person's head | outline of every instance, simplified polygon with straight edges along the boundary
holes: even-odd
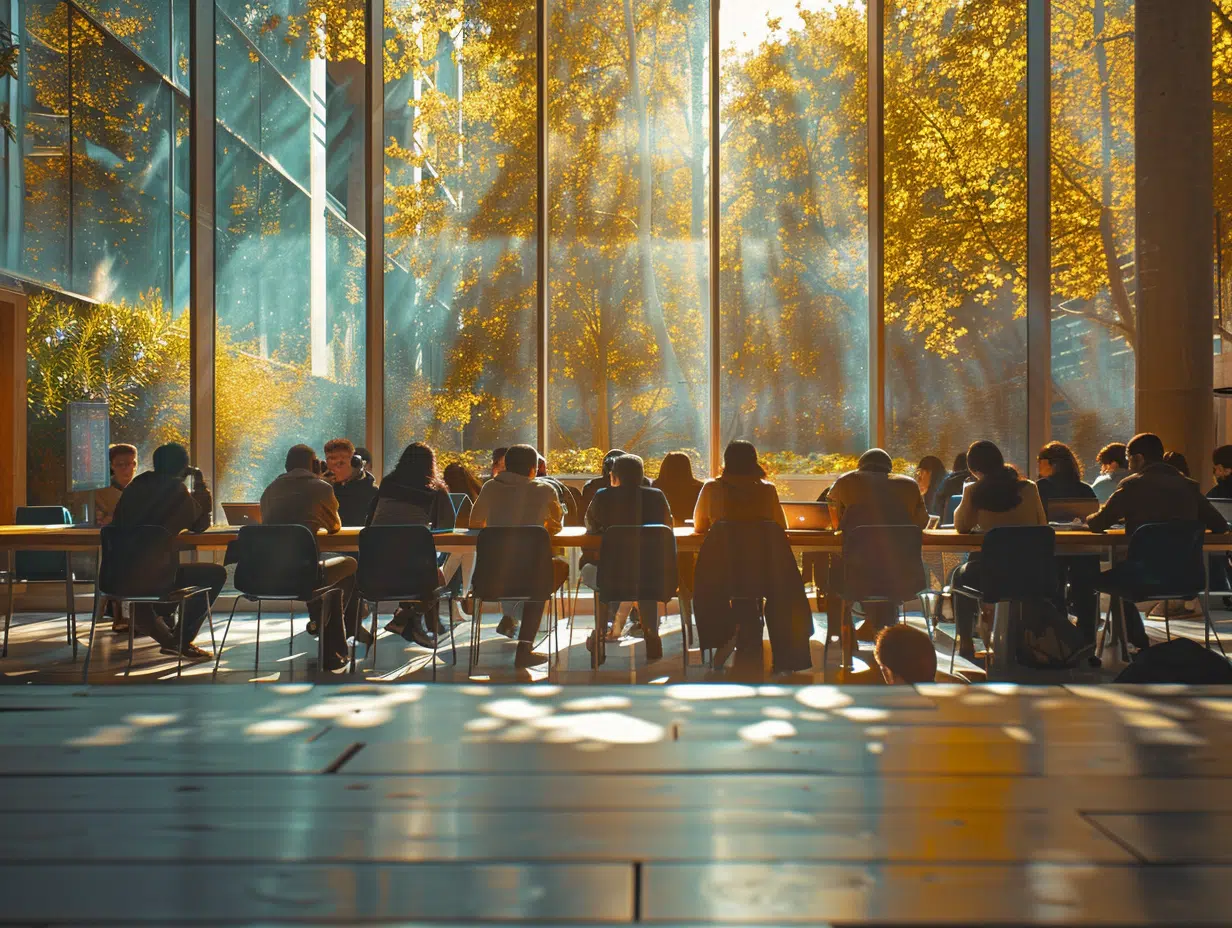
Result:
[[[168,443],[157,448],[152,455],[152,466],[155,473],[162,475],[180,478],[186,474],[190,461],[188,451],[181,445],[177,443]]]
[[[610,480],[613,487],[628,486],[638,487],[642,484],[644,477],[644,463],[641,457],[633,454],[624,454],[614,461]]]
[[[1163,462],[1173,467],[1186,477],[1190,476],[1190,471],[1187,460],[1181,452],[1173,451],[1169,451],[1164,454]]]
[[[500,447],[493,451],[490,471],[492,478],[506,469],[505,460],[508,448],[504,447]]]
[[[605,454],[602,465],[601,477],[611,486],[611,476],[613,467],[616,460],[625,454],[624,450],[617,449],[613,449]]]
[[[366,472],[371,473],[372,467],[372,456],[370,450],[364,447],[357,447],[355,450],[355,454],[359,456],[363,462],[363,467]]]
[[[511,473],[520,475],[529,478],[535,475],[538,463],[538,453],[531,445],[519,444],[509,448],[504,457],[504,469]]]
[[[887,684],[896,685],[930,683],[934,682],[937,669],[936,653],[931,640],[927,634],[902,622],[885,628],[877,636],[874,655]]]
[[[1232,477],[1232,445],[1224,445],[1216,449],[1213,454],[1213,471],[1214,475],[1217,480],[1223,480]]]
[[[916,469],[915,477],[922,493],[926,494],[936,490],[946,475],[946,471],[943,462],[938,456],[928,455],[921,459]]]
[[[1017,506],[1021,500],[1018,472],[1011,466],[1006,464],[999,448],[992,441],[982,440],[972,444],[967,453],[967,468],[976,480],[976,485],[972,492],[972,500],[976,507],[990,512],[1006,512]]]
[[[315,451],[312,447],[305,444],[297,444],[288,450],[285,460],[285,470],[288,472],[299,469],[315,471],[315,466],[318,459]]]
[[[661,464],[656,484],[663,485],[688,484],[695,479],[692,470],[692,463],[688,455],[682,452],[671,452],[666,454]]]
[[[537,455],[536,472],[536,477],[544,477],[548,476],[548,471],[546,459],[541,455]]]
[[[1081,481],[1083,474],[1081,465],[1071,448],[1063,442],[1053,441],[1046,444],[1040,451],[1037,457],[1040,478],[1052,477],[1075,482]]]
[[[109,460],[110,470],[114,481],[119,487],[124,488],[130,483],[135,475],[137,467],[137,448],[131,444],[117,443],[109,447]]]
[[[1126,450],[1131,471],[1137,472],[1152,464],[1162,463],[1164,455],[1164,448],[1162,440],[1156,434],[1147,432],[1136,435],[1127,443]]]
[[[477,497],[481,489],[481,482],[463,463],[455,462],[444,467],[443,478],[450,492],[457,493],[465,493],[473,500]]]
[[[872,448],[863,453],[858,460],[858,471],[887,474],[892,471],[892,460],[887,452],[878,448]]]
[[[1097,457],[1101,474],[1110,474],[1122,470],[1129,470],[1129,464],[1127,455],[1126,444],[1121,442],[1115,442],[1107,445],[1099,451]]]
[[[954,473],[968,472],[968,453],[964,451],[957,454],[954,459],[952,471]]]
[[[329,474],[334,481],[340,483],[352,478],[353,474],[352,459],[355,455],[355,445],[347,438],[336,438],[327,442],[324,449],[326,457],[326,463]]]
[[[759,463],[756,448],[751,442],[740,440],[734,440],[727,445],[724,451],[724,457],[723,476],[753,476],[759,478],[764,478],[766,473]]]
[[[404,449],[394,470],[387,479],[401,485],[418,489],[438,489],[444,486],[438,475],[434,450],[428,445],[422,442],[412,442]]]

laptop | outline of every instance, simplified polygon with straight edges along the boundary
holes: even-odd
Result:
[[[1099,511],[1100,507],[1099,500],[1092,498],[1073,498],[1069,499],[1053,499],[1048,501],[1046,508],[1049,523],[1055,525],[1067,525],[1082,521]]]
[[[223,502],[222,507],[228,524],[232,526],[257,525],[261,523],[260,503],[233,503]]]
[[[1216,510],[1227,520],[1232,521],[1232,499],[1211,499],[1210,501]]]
[[[456,495],[460,495],[462,499],[460,503],[456,504],[455,517],[455,529],[460,530],[465,529],[469,530],[469,522],[473,504],[467,494],[450,494],[451,498]]]
[[[788,531],[827,531],[833,528],[829,505],[824,502],[782,502],[782,506],[786,520]]]

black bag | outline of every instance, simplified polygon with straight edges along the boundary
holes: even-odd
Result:
[[[1174,638],[1173,640],[1152,646],[1139,653],[1138,657],[1119,674],[1114,682],[1119,683],[1226,684],[1232,683],[1232,666],[1225,657],[1188,638]]]
[[[1093,646],[1084,642],[1080,631],[1047,600],[1023,602],[1016,632],[1016,661],[1021,666],[1038,669],[1059,669],[1075,667],[1093,653]]]

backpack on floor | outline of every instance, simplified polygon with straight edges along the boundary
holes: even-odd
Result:
[[[1232,664],[1222,655],[1190,639],[1181,637],[1146,648],[1114,680],[1118,683],[1232,684]]]
[[[1039,669],[1055,669],[1076,667],[1093,653],[1093,646],[1084,642],[1081,632],[1048,601],[1039,600],[1023,603],[1017,625],[1016,661],[1021,666]]]

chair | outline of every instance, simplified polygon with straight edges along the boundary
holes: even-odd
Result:
[[[556,589],[550,533],[542,526],[483,527],[476,538],[476,561],[472,579],[472,592],[474,599],[474,616],[471,629],[470,671],[478,665],[482,625],[482,606],[484,601],[543,602],[549,615],[550,626],[546,635],[550,649],[552,632],[557,630]],[[559,643],[557,639],[556,648],[559,657]]]
[[[954,525],[955,513],[962,499],[961,494],[956,494],[949,497],[946,503],[940,523],[940,527],[945,528],[953,528]]]
[[[900,615],[904,603],[917,597],[928,585],[922,558],[923,531],[914,525],[865,525],[842,530],[843,573],[840,590],[842,623],[847,623],[847,603],[892,603]],[[823,666],[828,655],[831,633],[828,628],[823,649]]]
[[[8,596],[3,639],[0,649],[0,658],[7,657],[10,629],[14,613],[16,583],[49,582],[64,582],[66,594],[66,620],[68,643],[72,645],[74,662],[78,652],[74,583],[70,554],[66,552],[46,551],[15,551],[10,554],[10,570],[4,572],[8,588]],[[15,523],[19,525],[72,525],[70,512],[63,506],[21,506],[16,508]]]
[[[261,609],[263,601],[286,600],[310,604],[336,592],[338,601],[337,620],[343,621],[344,604],[341,589],[322,585],[320,557],[315,536],[307,527],[299,525],[263,525],[241,526],[235,545],[237,556],[234,585],[239,594],[233,604],[217,654],[214,674],[218,672],[226,640],[240,598],[257,603],[256,652],[254,658],[254,675],[259,667],[259,652]],[[324,668],[325,628],[331,618],[329,610],[323,610],[323,620],[318,631],[318,668]],[[293,654],[294,614],[293,609],[290,618],[291,629],[288,644],[288,655]]]
[[[375,664],[379,612],[381,602],[415,602],[423,604],[438,603],[443,595],[452,605],[453,595],[449,589],[438,585],[437,551],[431,530],[425,525],[375,525],[362,528],[357,539],[359,551],[356,594],[362,602],[373,603],[372,644],[369,651]],[[434,629],[433,660],[433,680],[437,673],[436,660],[439,638]],[[451,620],[450,635],[455,667],[457,662],[456,644]],[[356,661],[352,653],[352,671]]]
[[[1203,549],[1205,526],[1198,521],[1177,521],[1141,524],[1131,535],[1125,561],[1135,567],[1132,578],[1115,577],[1116,569],[1104,572],[1096,586],[1097,591],[1110,595],[1109,612],[1096,651],[1102,656],[1106,634],[1112,630],[1113,616],[1113,598],[1135,603],[1147,600],[1162,600],[1165,604],[1164,614],[1166,635],[1171,638],[1167,608],[1171,601],[1187,601],[1197,598],[1202,602],[1205,627],[1205,644],[1209,649],[1212,627],[1207,590],[1205,555]],[[1126,640],[1123,613],[1120,617],[1120,640],[1124,653]],[[1222,652],[1223,647],[1216,632],[1216,640]]]
[[[120,603],[140,603],[174,605],[178,606],[179,652],[184,648],[184,610],[187,600],[195,596],[205,596],[212,643],[214,633],[209,599],[210,587],[191,587],[177,588],[178,552],[173,536],[160,526],[140,525],[128,527],[105,526],[101,531],[101,559],[83,671],[83,682],[87,682],[93,639],[103,604],[109,600]],[[134,653],[136,619],[129,622],[129,650],[126,676],[131,670]],[[177,677],[182,674],[183,656],[180,652],[177,662]]]
[[[604,630],[600,628],[598,603],[653,601],[666,606],[678,593],[677,552],[674,533],[670,527],[663,525],[644,526],[613,526],[604,531],[600,544],[597,574],[596,617],[595,645],[592,650],[592,669],[597,669]],[[687,675],[688,660],[687,633],[682,619],[682,646],[684,667]],[[656,610],[656,624],[660,618]]]
[[[1055,531],[1049,526],[1007,526],[990,530],[983,538],[979,565],[981,573],[981,589],[964,586],[953,586],[953,595],[975,600],[977,604],[1018,603],[1054,599],[1058,594],[1058,576],[1055,551]],[[952,640],[950,671],[953,674],[957,642],[957,631]]]

